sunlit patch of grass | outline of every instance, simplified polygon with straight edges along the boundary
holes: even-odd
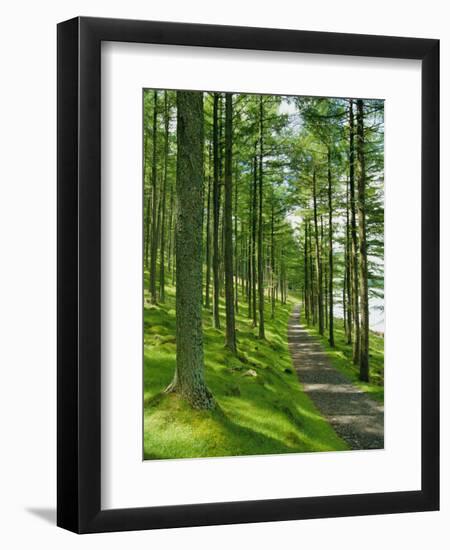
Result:
[[[224,346],[225,313],[223,300],[221,304],[221,330],[213,329],[211,313],[204,308],[205,375],[207,384],[219,405],[214,411],[197,411],[192,409],[176,395],[162,393],[173,377],[176,362],[175,321],[175,289],[167,282],[165,303],[149,307],[147,291],[145,291],[146,305],[144,309],[144,459],[252,455],[342,450],[348,449],[346,443],[340,439],[303,391],[293,368],[287,344],[287,326],[293,303],[277,305],[276,318],[271,320],[269,304],[266,309],[266,341],[258,340],[258,330],[247,317],[247,305],[242,302],[237,318],[238,356],[233,356]]]
[[[338,318],[334,318],[334,335],[335,345],[333,349],[329,344],[327,330],[322,337],[316,326],[307,326],[304,316],[302,314],[302,321],[305,325],[309,333],[318,338],[324,346],[333,366],[340,371],[359,387],[379,402],[384,402],[384,338],[381,336],[371,331],[369,337],[369,374],[370,382],[366,383],[359,380],[359,367],[352,362],[352,346],[346,343],[343,320]]]

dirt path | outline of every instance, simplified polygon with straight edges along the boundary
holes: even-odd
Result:
[[[321,343],[307,332],[306,328],[300,323],[299,314],[300,310],[298,304],[294,309],[288,326],[288,343],[294,366],[305,391],[317,407],[335,429],[336,433],[346,441],[352,449],[379,449],[384,447],[384,407],[369,397],[332,366],[328,357]]]

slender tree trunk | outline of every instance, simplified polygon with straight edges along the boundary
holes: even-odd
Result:
[[[325,253],[324,225],[323,220],[323,216],[321,213],[320,218],[320,248],[321,254],[320,258],[321,264],[323,285],[322,292],[324,303],[323,307],[324,315],[324,330],[328,328],[328,311],[329,313],[328,304],[328,259]]]
[[[365,188],[366,186],[364,140],[364,111],[363,100],[357,99],[357,151],[359,167],[358,180],[358,216],[359,238],[359,280],[361,315],[360,350],[360,379],[363,381],[369,381],[369,319],[368,286],[367,251],[366,234]]]
[[[162,200],[162,218],[161,235],[160,268],[160,294],[159,298],[161,302],[165,302],[165,241],[166,219],[166,199],[167,177],[168,165],[169,143],[169,112],[167,90],[164,93],[164,107],[165,129],[164,154],[164,168],[163,177]]]
[[[324,332],[323,298],[322,287],[322,273],[321,258],[319,238],[318,227],[317,202],[316,175],[316,170],[314,167],[313,172],[313,205],[314,217],[315,249],[316,262],[317,284],[318,312],[319,332],[322,336]]]
[[[172,253],[174,244],[173,233],[173,220],[174,216],[173,212],[174,206],[174,186],[172,182],[170,185],[169,214],[169,218],[168,237],[168,250],[167,269],[169,274],[171,273],[172,265]]]
[[[309,255],[310,261],[309,260],[310,276],[310,301],[312,316],[312,321],[313,325],[317,325],[317,303],[316,280],[315,271],[314,267],[315,263],[312,244],[312,232],[311,225],[308,220],[309,251]]]
[[[151,190],[150,187],[147,191],[147,199],[146,204],[145,223],[144,246],[144,257],[145,267],[149,270],[149,243],[150,237],[151,215]],[[144,196],[145,194],[146,186],[148,178],[147,176],[148,170],[148,151],[149,131],[150,130],[146,129],[146,134],[144,146]]]
[[[345,264],[346,280],[347,302],[347,320],[346,324],[347,328],[346,337],[347,344],[352,345],[352,302],[351,279],[351,237],[350,233],[349,210],[349,183],[347,180],[346,193],[346,260]]]
[[[220,329],[219,303],[220,294],[219,267],[219,228],[220,206],[219,157],[219,151],[218,116],[219,94],[214,92],[213,105],[213,160],[214,164],[213,187],[213,279],[214,283],[213,296],[213,323],[215,328]]]
[[[254,167],[254,163],[252,160],[251,167],[252,173],[251,178],[249,182],[249,199],[248,236],[248,240],[247,244],[248,248],[247,255],[247,289],[248,311],[248,317],[250,320],[253,316],[252,299],[252,291],[253,287],[252,282],[252,229],[253,225],[252,196],[252,187],[254,179],[253,171]]]
[[[274,319],[275,317],[275,272],[275,244],[274,213],[274,204],[273,187],[272,189],[272,193],[271,216],[271,281],[272,285],[271,306],[271,318]]]
[[[234,303],[235,299],[234,290],[233,257],[233,242],[232,195],[233,191],[232,170],[232,141],[233,137],[232,116],[233,112],[232,99],[232,94],[226,92],[225,99],[225,168],[224,191],[224,241],[225,289],[226,317],[226,344],[232,353],[236,354],[235,316],[234,309]]]
[[[334,347],[334,313],[333,290],[333,237],[332,192],[331,162],[331,154],[329,149],[328,151],[328,198],[329,220],[328,234],[329,246],[329,274],[328,278],[329,288],[329,343],[331,347]]]
[[[205,297],[205,306],[208,310],[210,307],[210,294],[211,272],[211,242],[210,229],[211,223],[210,219],[211,207],[211,176],[212,154],[211,142],[209,147],[208,166],[208,178],[207,201],[207,208],[206,231],[206,274]]]
[[[360,345],[359,303],[358,262],[358,243],[356,223],[355,183],[355,175],[354,130],[353,100],[350,100],[349,119],[350,142],[349,163],[350,208],[351,216],[351,228],[352,252],[351,256],[352,274],[352,292],[353,298],[352,309],[354,324],[353,363],[359,365]]]
[[[234,269],[235,281],[235,311],[238,315],[239,307],[239,266],[238,241],[238,218],[237,214],[238,210],[238,172],[236,168],[235,172],[234,185],[234,194],[235,192],[234,201],[234,259],[235,265]],[[242,279],[242,273],[241,275],[241,281]]]
[[[344,274],[342,292],[343,317],[344,327],[344,334],[347,339],[348,330],[347,327],[347,304],[346,300],[347,284],[347,274],[346,269],[344,269]],[[344,259],[344,264],[346,263],[346,259]],[[344,267],[345,268],[345,264]]]
[[[158,106],[158,93],[155,89],[154,94],[153,132],[153,143],[152,166],[152,174],[151,178],[152,192],[152,232],[151,239],[150,262],[150,282],[149,286],[150,298],[151,303],[155,304],[157,300],[156,287],[156,271],[157,249],[157,180],[157,128]]]
[[[263,263],[263,133],[264,129],[263,122],[263,96],[260,96],[260,128],[259,151],[259,210],[258,217],[259,221],[258,226],[258,281],[259,303],[259,338],[264,340],[265,336],[264,315],[264,286]]]
[[[203,153],[204,141],[203,118],[203,94],[199,92],[177,92],[177,190],[176,259],[177,264],[176,271],[176,370],[174,379],[167,390],[179,393],[195,409],[210,409],[214,407],[214,400],[204,381],[204,363],[202,317],[202,244],[203,190]]]
[[[257,309],[256,286],[257,273],[256,268],[256,238],[257,216],[257,164],[256,149],[255,151],[253,177],[253,190],[252,197],[253,201],[252,206],[252,273],[252,304],[253,322],[253,326],[257,327]]]
[[[309,274],[308,241],[308,222],[309,221],[305,220],[304,227],[304,276],[305,298],[305,319],[307,324],[310,325],[310,287]]]

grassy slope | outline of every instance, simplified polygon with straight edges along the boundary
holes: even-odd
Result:
[[[307,327],[308,331],[319,339],[324,346],[329,356],[334,367],[339,370],[358,386],[378,401],[384,402],[384,338],[370,331],[369,342],[369,353],[370,383],[364,383],[359,380],[359,368],[352,363],[352,346],[346,343],[344,329],[344,324],[342,319],[335,318],[334,323],[335,348],[331,348],[328,342],[327,333],[322,337],[319,333],[317,327]],[[302,321],[306,326],[306,322],[302,314]]]
[[[287,345],[287,325],[292,304],[277,308],[277,319],[271,321],[268,307],[266,314],[266,342],[261,342],[247,317],[246,306],[241,307],[237,320],[239,358],[234,357],[225,349],[223,332],[211,327],[211,315],[205,311],[204,320],[206,380],[219,405],[216,411],[194,411],[175,395],[166,395],[161,393],[171,380],[175,367],[175,308],[174,288],[168,286],[166,304],[150,307],[147,300],[144,315],[144,457],[148,459],[267,454],[338,450],[344,450],[348,448],[324,419],[302,390],[292,366]],[[222,326],[226,322],[222,314]]]

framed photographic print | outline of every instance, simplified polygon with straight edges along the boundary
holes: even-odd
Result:
[[[81,17],[58,24],[58,525],[79,533],[437,510],[439,501],[439,40]]]

